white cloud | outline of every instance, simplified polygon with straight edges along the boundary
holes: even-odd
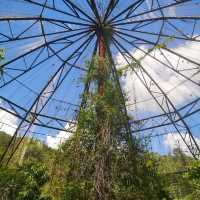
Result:
[[[169,150],[169,152],[173,152],[174,149],[179,148],[183,151],[186,155],[191,156],[191,154],[188,149],[188,148],[184,142],[183,141],[181,137],[178,133],[171,133],[167,135],[164,138],[164,144]],[[189,144],[190,141],[189,136],[187,133],[185,141]],[[196,141],[199,146],[200,146],[200,140],[199,138],[195,138]]]
[[[168,96],[175,106],[179,106],[185,103],[195,97],[200,96],[200,91],[198,87],[194,84],[171,70],[151,57],[147,55],[140,63],[159,85]],[[124,90],[128,96],[129,100],[128,104],[137,101],[144,101],[148,99],[152,99],[151,95],[148,92],[132,70],[126,72],[126,76],[121,79],[122,85]],[[199,54],[200,48],[200,44],[195,43],[191,42],[187,42],[183,44],[172,49],[172,50],[185,56],[190,59],[200,63]],[[186,70],[181,72],[189,78],[196,70],[187,70],[198,66],[181,59],[177,56],[164,50],[162,50],[167,58],[173,66],[177,66],[177,63],[179,63],[179,70]],[[160,111],[159,107],[154,100],[144,103],[138,104],[137,109],[141,111],[145,111],[156,112]],[[158,49],[151,52],[151,55],[156,57],[157,59],[166,64],[169,65],[168,61],[165,58]],[[122,55],[118,54],[116,59],[118,68],[127,64]],[[130,53],[137,59],[140,58],[145,54],[140,50],[134,50]],[[199,74],[191,78],[196,81],[200,80],[200,76]],[[145,47],[141,46],[140,49],[147,51]],[[132,110],[135,108],[130,106],[127,110]],[[159,94],[155,94],[155,96],[159,96]]]
[[[13,115],[1,109],[0,110],[0,131],[4,132],[7,134],[12,136],[15,132],[18,126],[18,119]],[[74,123],[70,125],[68,122],[65,127],[66,130],[68,130],[68,132],[66,131],[61,131],[55,136],[47,136],[46,139],[46,144],[50,147],[54,149],[58,149],[59,145],[60,145],[66,141],[72,134],[72,132],[76,129],[76,125]],[[1,100],[0,103],[1,105]],[[33,126],[32,128],[34,128]],[[33,131],[32,129],[31,131]]]
[[[19,53],[24,53],[34,49],[44,44],[44,39],[45,38],[41,37],[36,40],[30,43],[24,45],[19,48]]]
[[[153,18],[157,17],[157,14],[155,12],[151,12],[145,15],[142,16],[146,16],[148,18]],[[146,0],[146,4],[149,11],[150,11],[152,10],[151,5],[152,7],[151,3],[153,3],[149,0]]]
[[[68,122],[65,127],[66,130],[70,130],[70,132],[65,131],[61,131],[55,136],[47,136],[46,141],[47,145],[52,148],[54,149],[58,149],[60,145],[66,141],[72,134],[71,131],[74,131],[76,127],[74,126],[76,125],[72,124],[70,125]]]
[[[17,127],[18,121],[16,117],[9,113],[3,110],[0,110],[0,131],[2,131],[12,136],[14,133]]]
[[[167,11],[168,16],[173,17],[171,16],[176,16],[176,7],[174,6],[170,6]]]

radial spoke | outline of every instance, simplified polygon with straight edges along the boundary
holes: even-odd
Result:
[[[113,12],[120,0],[110,0],[108,7],[107,7],[103,21],[103,22],[107,21],[107,20],[112,12]]]
[[[69,0],[63,0],[69,3],[75,10],[77,10],[90,20],[91,22],[96,23],[94,19],[93,19],[85,12],[77,6],[72,2]]]
[[[27,17],[27,16],[22,17],[22,16],[17,17],[13,17],[9,16],[11,17],[0,17],[0,22],[3,21],[30,21],[34,20],[41,21],[54,22],[58,22],[66,24],[70,24],[75,25],[85,26],[89,27],[91,25],[86,23],[81,23],[72,21],[64,20],[49,18],[44,17],[40,16]]]
[[[30,3],[34,5],[36,5],[42,7],[44,10],[44,8],[49,9],[58,13],[64,14],[71,17],[74,17],[86,22],[91,22],[91,19],[90,21],[86,19],[82,18],[81,17],[76,15],[76,13],[74,16],[74,12],[72,15],[72,13],[61,10],[59,10],[56,8],[55,7],[51,7],[47,5],[32,1],[33,0],[24,0],[25,2]],[[64,0],[62,1],[66,2]]]
[[[138,14],[133,15],[120,20],[116,20],[116,22],[114,19],[113,23],[118,23],[122,21],[129,20],[133,18],[140,17],[143,15],[151,14],[151,13],[162,10],[168,8],[179,5],[180,4],[186,3],[191,1],[193,0],[184,0],[182,1],[178,2],[180,1],[178,1],[174,3],[167,5],[163,6],[153,9],[147,10],[149,11],[142,12]]]
[[[113,21],[125,13],[128,13],[128,17],[129,16],[131,11],[131,14],[133,10],[135,6],[136,6],[142,2],[144,2],[144,0],[138,0],[134,2],[125,9],[118,14],[114,17],[109,20],[109,23],[113,22]]]
[[[97,8],[96,4],[94,0],[87,0],[87,2],[89,5],[91,9],[98,21],[98,23],[101,23],[101,21],[99,13],[97,9]]]
[[[191,41],[196,42],[200,42],[200,39],[198,39],[194,37],[182,37],[174,35],[170,35],[162,33],[158,33],[145,31],[139,30],[134,30],[123,28],[118,28],[118,30],[127,31],[134,33],[140,33],[149,35],[160,36],[166,38],[171,38],[180,40]]]
[[[172,17],[168,16],[165,16],[161,17],[149,18],[138,20],[130,21],[118,23],[113,23],[113,26],[128,25],[137,23],[141,23],[145,22],[154,21],[154,22],[156,21],[171,20],[200,20],[200,16],[176,16]]]

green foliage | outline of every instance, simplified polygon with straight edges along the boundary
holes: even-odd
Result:
[[[193,189],[191,193],[191,194],[188,195],[186,199],[191,200],[195,200],[199,199],[200,193],[200,162],[199,160],[197,161],[192,161],[187,168],[187,172],[183,174],[183,178],[187,180],[188,181],[190,185]]]
[[[41,192],[41,188],[49,179],[49,177],[44,166],[33,161],[27,161],[23,166],[17,169],[2,169],[0,172],[0,190],[4,197],[11,200],[39,200],[43,199]]]
[[[92,123],[96,116],[95,110],[91,105],[90,109],[82,109],[80,118],[83,120],[80,124],[79,130],[74,137],[72,137],[63,144],[60,150],[56,151],[50,149],[44,145],[34,140],[29,143],[29,147],[24,158],[24,162],[22,166],[10,165],[15,168],[0,168],[0,199],[5,200],[21,200],[25,199],[36,200],[51,200],[49,199],[62,200],[77,199],[82,200],[94,198],[93,189],[94,169],[94,164],[99,152],[95,148],[98,143],[95,131],[96,123]],[[196,161],[182,153],[179,149],[175,149],[172,155],[166,155],[162,156],[158,154],[149,153],[143,150],[139,142],[134,155],[129,152],[128,146],[124,141],[122,145],[120,142],[122,138],[118,134],[117,141],[117,149],[113,143],[111,150],[112,152],[112,166],[111,170],[112,184],[112,199],[122,200],[126,199],[149,200],[168,200],[172,199],[179,200],[199,200],[200,172],[200,162]],[[4,151],[11,136],[1,132],[0,135],[0,154]],[[81,127],[87,128],[85,134],[81,131]],[[109,103],[117,101],[112,99]],[[178,171],[184,173],[173,173]],[[51,173],[51,179],[48,178]]]
[[[48,163],[50,163],[53,152],[47,147],[40,142],[35,140],[30,140],[32,141],[28,143],[29,147],[24,156],[24,161],[23,165],[19,166],[18,162],[20,158],[21,152],[23,149],[20,148],[14,156],[10,165],[6,168],[0,168],[0,193],[2,196],[0,199],[5,200],[5,199],[12,200],[50,200],[50,198],[47,194],[44,189],[49,181]],[[0,156],[3,153],[7,146],[7,145],[11,138],[10,136],[0,131]],[[25,138],[23,143],[26,144],[29,139]]]
[[[166,49],[167,48],[167,44],[168,45],[175,39],[173,35],[172,36],[166,37],[164,41],[161,43],[156,44],[153,48],[148,49],[148,52],[150,52],[154,50],[155,49]]]
[[[94,56],[91,61],[86,61],[85,65],[88,70],[88,72],[84,78],[83,77],[83,82],[85,83],[90,82],[94,82],[95,85],[97,85],[98,80],[101,79],[106,79],[108,74],[109,74],[109,73],[108,69],[109,70],[106,66],[110,65],[109,64],[108,58],[103,59],[101,58],[100,60],[98,56]],[[103,64],[100,70],[98,67],[102,61]]]
[[[103,24],[103,28],[104,32],[103,30],[104,34],[104,38],[107,44],[107,45],[111,45],[110,44],[112,40],[113,32],[113,27],[109,24]]]
[[[138,70],[136,69],[140,68],[141,62],[144,57],[142,57],[140,58],[135,60],[130,63],[131,64],[125,65],[123,66],[118,69],[117,70],[118,76],[120,77],[124,76],[125,78],[128,71]]]
[[[166,44],[162,43],[155,45],[155,47],[153,48],[157,49],[161,49],[166,48]]]
[[[169,192],[171,198],[174,199],[179,200],[177,199],[184,200],[195,200],[199,199],[200,192],[199,182],[200,184],[200,170],[199,172],[200,166],[200,162],[195,160],[190,157],[186,156],[180,149],[175,149],[172,155],[158,156],[158,161],[159,165],[158,167],[158,171],[165,180],[165,186],[166,188]]]
[[[188,170],[189,171],[185,174],[185,178],[186,177],[193,182],[196,187],[200,188],[200,161],[194,161],[189,165]]]
[[[7,144],[8,144],[10,138],[5,132],[1,132],[0,130],[0,154],[1,156],[1,152],[2,154],[5,149]]]
[[[86,184],[88,183],[83,181],[81,182],[72,181],[67,183],[66,182],[65,189],[62,199],[65,200],[72,200],[76,199],[81,200],[89,199],[90,197],[91,196],[87,193],[89,193],[89,189],[92,187]]]

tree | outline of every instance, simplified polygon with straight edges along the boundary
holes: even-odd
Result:
[[[8,135],[4,132],[0,131],[0,156],[2,154],[6,147],[10,139],[10,136]]]
[[[24,199],[33,200],[38,200],[51,199],[46,193],[45,188],[48,183],[50,178],[49,175],[50,170],[46,167],[52,166],[48,164],[52,161],[53,150],[51,150],[39,141],[33,139],[29,144],[29,147],[24,157],[24,161],[22,165],[19,165],[19,161],[22,149],[20,148],[14,156],[12,163],[8,167],[0,168],[0,194],[2,194],[1,199],[6,200],[4,199],[13,200],[26,200]],[[0,156],[4,152],[11,137],[4,132],[0,132]],[[28,140],[26,137],[24,141],[25,144]],[[17,140],[21,138],[17,138]]]
[[[188,200],[192,200],[199,199],[200,184],[200,162],[186,155],[182,152],[180,148],[176,148],[178,149],[175,149],[172,155],[170,155],[158,156],[158,160],[159,164],[158,169],[158,173],[162,176],[165,181],[165,186],[166,188],[169,192],[170,196],[174,199]]]
[[[29,160],[21,167],[17,169],[2,169],[0,172],[0,190],[3,197],[2,196],[3,199],[16,200],[37,200],[50,199],[50,197],[46,197],[42,195],[42,187],[48,182],[49,178],[48,173],[47,175],[46,169],[43,165],[39,164],[32,160]]]
[[[200,195],[200,161],[198,160],[199,161],[195,161],[191,162],[187,168],[187,172],[183,174],[183,176],[189,183],[191,187],[192,191],[191,193],[186,196],[186,200],[198,200]]]

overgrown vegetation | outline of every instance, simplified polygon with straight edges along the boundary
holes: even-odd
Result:
[[[111,72],[111,67],[107,57],[103,62],[103,66],[99,73],[100,58],[96,57],[87,65],[93,68],[84,80],[93,84],[93,89],[84,94],[85,104],[80,110],[77,130],[74,136],[62,147],[62,151],[66,153],[65,158],[69,163],[66,175],[66,182],[64,199],[151,199],[160,199],[169,198],[165,190],[164,191],[162,180],[157,173],[154,162],[149,153],[145,151],[143,146],[137,139],[132,137],[128,125],[128,117],[124,111],[123,99],[118,86]],[[99,87],[98,82],[103,79],[104,85],[104,89],[103,94],[98,91]],[[143,189],[148,187],[148,191]]]
[[[25,155],[23,164],[20,166],[19,162],[22,151],[20,148],[14,157],[13,161],[9,167],[4,167],[0,169],[0,195],[1,193],[0,199],[4,200],[8,199],[9,200],[46,200],[51,198],[43,192],[43,188],[46,183],[50,181],[50,175],[47,168],[47,162],[49,163],[51,159],[52,151],[38,141],[32,140],[30,144],[29,148]],[[0,136],[0,156],[3,153],[11,137],[2,132],[1,131]],[[23,142],[26,143],[27,139]]]
[[[87,199],[89,195],[88,194],[92,187],[92,183],[89,178],[91,175],[90,171],[84,174],[78,175],[82,179],[73,181],[69,176],[71,164],[69,161],[72,160],[73,154],[72,143],[74,139],[70,139],[58,150],[54,150],[50,149],[40,142],[35,140],[32,140],[29,148],[25,155],[23,165],[19,166],[16,162],[14,166],[4,169],[0,168],[0,200],[21,200],[28,199],[32,200],[45,199],[57,200],[68,199]],[[135,177],[134,182],[141,185],[136,186],[133,184],[134,189],[127,185],[127,175],[133,168],[131,162],[127,166],[127,162],[121,165],[124,161],[120,155],[118,157],[119,159],[114,168],[122,171],[120,189],[117,187],[120,179],[116,178],[114,194],[119,195],[118,199],[141,199],[141,194],[146,193],[146,199],[169,199],[192,200],[199,200],[200,182],[200,162],[186,156],[180,151],[176,150],[172,155],[161,156],[157,154],[146,154],[146,163],[138,171],[136,177],[134,173],[131,177]],[[0,155],[5,149],[6,145],[10,138],[10,136],[0,132]],[[160,191],[157,197],[152,198],[151,193],[153,187],[159,191]],[[15,160],[19,159],[20,152],[15,155],[14,161]],[[34,195],[30,197],[26,197],[34,192]],[[84,169],[87,165],[86,163],[85,166],[79,166]],[[153,182],[153,185],[149,185],[148,182]]]

